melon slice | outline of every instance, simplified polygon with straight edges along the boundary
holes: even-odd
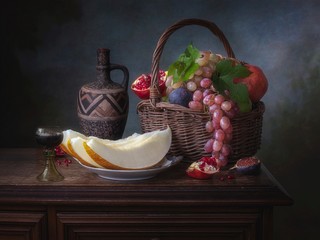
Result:
[[[63,139],[61,144],[60,145],[61,149],[68,154],[68,155],[73,156],[72,149],[70,150],[68,146],[69,144],[70,146],[70,140],[75,137],[80,137],[84,139],[88,138],[84,135],[76,131],[69,129],[64,131],[63,132]]]
[[[68,148],[72,154],[73,158],[74,157],[84,165],[91,167],[96,167],[101,168],[102,166],[100,165],[91,158],[87,153],[84,147],[83,143],[88,140],[85,140],[87,139],[77,136],[79,137],[75,137],[69,140],[68,144]]]
[[[95,138],[91,138],[83,142],[84,147],[89,156],[98,164],[109,169],[143,169],[152,167],[158,164],[166,155],[171,145],[172,137],[171,129],[168,127],[164,130],[158,130],[146,133],[128,141],[128,145],[123,143],[119,144],[109,143],[100,141]]]

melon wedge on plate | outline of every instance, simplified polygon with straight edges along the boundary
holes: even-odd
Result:
[[[165,156],[168,152],[171,145],[172,137],[171,129],[168,127],[164,130],[158,130],[142,134],[127,142],[127,144],[122,143],[118,144],[110,143],[101,141],[95,138],[89,138],[83,143],[87,153],[97,164],[109,169],[143,169],[150,168],[158,164]]]
[[[72,154],[72,149],[69,149],[70,144],[70,140],[75,137],[80,137],[84,139],[88,138],[84,135],[76,131],[69,129],[64,131],[63,132],[63,139],[61,144],[60,145],[61,149],[68,154],[72,156],[75,154],[73,152]]]
[[[72,154],[73,155],[70,155],[74,157],[84,165],[91,167],[103,168],[102,167],[101,165],[100,165],[89,156],[86,151],[83,143],[88,140],[84,138],[78,137],[71,138],[68,145],[68,148]]]
[[[142,134],[135,133],[130,136],[129,137],[117,140],[113,140],[103,139],[92,136],[88,137],[80,133],[70,129],[63,132],[63,140],[60,146],[66,153],[75,158],[84,165],[91,167],[115,169],[135,169],[148,168],[154,166],[159,163],[169,150],[171,143],[171,130],[169,127],[165,130],[158,130]],[[125,161],[137,162],[136,165],[125,164],[113,159],[122,159]],[[137,161],[131,159],[144,158],[146,154],[148,160],[141,160]],[[94,152],[97,148],[99,153]],[[144,166],[141,162],[145,161]],[[151,149],[153,153],[149,153]],[[148,165],[146,161],[150,161]],[[112,160],[108,160],[109,157]]]

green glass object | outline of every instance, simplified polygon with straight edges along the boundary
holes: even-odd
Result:
[[[37,178],[39,181],[43,181],[47,182],[51,181],[54,182],[61,181],[65,178],[64,177],[57,169],[55,163],[55,147],[59,145],[62,141],[63,139],[63,135],[62,130],[58,127],[39,127],[36,131],[36,140],[40,145],[44,146],[43,151],[43,155],[45,159],[45,167],[43,171]]]

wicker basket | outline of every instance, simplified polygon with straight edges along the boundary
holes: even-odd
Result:
[[[158,42],[153,55],[152,64],[152,76],[150,91],[150,99],[139,102],[137,106],[137,111],[139,116],[141,127],[143,132],[147,132],[159,129],[164,129],[169,125],[172,131],[172,143],[169,154],[174,155],[181,155],[191,161],[195,161],[208,154],[204,150],[204,145],[213,135],[205,130],[205,124],[210,119],[210,115],[205,112],[196,111],[182,106],[165,102],[161,102],[161,95],[159,91],[158,79],[159,63],[165,44],[171,34],[175,31],[185,26],[192,25],[198,25],[208,28],[223,44],[229,58],[236,58],[228,41],[221,30],[213,23],[205,20],[197,19],[186,19],[176,23],[170,27],[163,33]],[[232,162],[243,157],[254,155],[260,147],[261,141],[263,114],[265,109],[262,101],[253,106],[253,110],[248,113],[241,113],[231,120],[233,127],[233,138],[231,144],[233,151],[228,160]]]

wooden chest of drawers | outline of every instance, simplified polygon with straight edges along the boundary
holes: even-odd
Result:
[[[217,239],[221,240],[242,239],[251,239],[272,240],[273,207],[293,204],[292,200],[285,191],[263,165],[260,175],[254,176],[244,176],[235,174],[235,179],[226,178],[227,171],[219,173],[209,180],[198,180],[190,178],[184,173],[189,163],[181,163],[165,172],[149,180],[125,182],[112,181],[103,179],[81,167],[75,160],[68,167],[63,165],[58,167],[65,177],[65,181],[54,183],[41,183],[36,180],[36,176],[42,171],[43,163],[39,149],[0,149],[0,240],[16,239],[49,240],[69,240],[73,239],[84,240],[130,239],[176,240],[181,239],[186,240]],[[219,179],[224,176],[224,180]]]

